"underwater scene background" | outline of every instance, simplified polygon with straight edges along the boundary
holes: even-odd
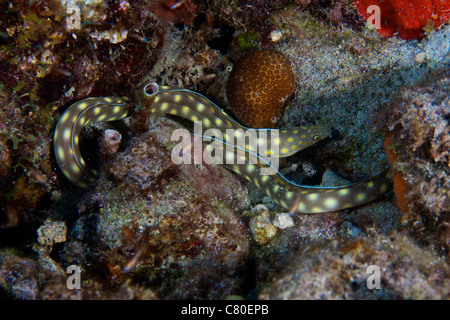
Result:
[[[450,2],[433,0],[364,0],[280,0],[272,1],[204,0],[116,1],[88,0],[0,1],[0,299],[448,299],[450,295],[450,97]],[[220,129],[241,127],[280,129],[280,168],[269,189],[257,168],[207,164],[175,164],[171,156],[176,145],[171,136],[179,128],[191,130],[196,119]],[[160,89],[156,94],[147,92],[151,83]]]

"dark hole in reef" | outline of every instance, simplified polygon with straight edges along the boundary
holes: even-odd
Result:
[[[42,223],[46,217],[46,212],[43,208],[47,208],[51,201],[49,195],[44,195],[40,200],[38,205],[36,205],[36,209],[29,208],[25,205],[26,201],[16,200],[11,201],[6,205],[0,209],[0,217],[2,217],[0,227],[0,243],[5,247],[12,247],[19,248],[23,253],[34,254],[33,245],[36,242],[37,236],[36,232],[38,228]],[[10,227],[6,226],[9,222],[8,211],[13,211],[14,210],[18,212],[17,225]]]
[[[84,159],[89,167],[99,171],[102,162],[99,156],[99,154],[101,147],[100,143],[105,129],[114,129],[118,131],[122,136],[120,145],[119,152],[123,152],[128,147],[130,139],[130,133],[123,122],[124,121],[119,120],[117,121],[112,121],[108,122],[107,127],[103,129],[89,128],[86,129],[81,132],[80,141],[79,145],[81,154]]]
[[[4,247],[12,246],[11,247],[19,248],[24,251],[31,253],[32,252],[31,247],[33,243],[36,239],[36,231],[38,227],[38,222],[29,223],[20,221],[18,226],[16,226],[9,228],[0,228],[0,241]]]
[[[4,288],[0,287],[0,300],[10,300],[14,299],[10,296],[9,296],[7,292]]]
[[[204,13],[199,13],[195,19],[194,18],[193,23],[194,27],[198,28],[199,27],[206,22],[206,14]]]
[[[2,205],[2,207],[0,207],[0,226],[2,226],[6,224],[7,224],[8,220],[5,212],[4,212],[5,210]],[[1,237],[1,232],[0,235]]]
[[[320,165],[320,161],[317,157],[317,153],[323,146],[323,142],[330,138],[326,138],[325,140],[319,142],[319,143],[308,148],[308,152],[307,154],[300,152],[290,157],[289,164],[298,163],[298,164],[305,163],[309,163],[313,164],[315,173],[310,175],[300,166],[294,171],[288,173],[284,175],[288,180],[297,184],[304,185],[313,186],[322,184],[323,175],[327,169]],[[283,171],[282,167],[280,171]]]
[[[8,44],[9,40],[6,34],[5,33],[1,33],[0,36],[0,45],[4,45]]]
[[[182,23],[178,23],[174,24],[174,27],[179,30],[181,31],[185,29],[186,25]]]
[[[337,129],[333,127],[331,129],[331,133],[330,137],[331,139],[342,140],[344,138],[341,132]]]
[[[353,291],[355,291],[359,289],[360,288],[360,284],[358,282],[354,281],[351,282],[351,287]]]
[[[99,152],[100,148],[101,131],[88,128],[82,131],[80,138],[80,144],[79,142],[80,150],[81,154],[84,159],[89,167],[98,170],[100,166]]]
[[[219,50],[222,54],[226,54],[231,43],[232,42],[235,29],[234,27],[224,26],[216,26],[215,24],[214,28],[218,28],[220,30],[219,31],[215,37],[207,41],[207,44],[213,49]]]
[[[69,77],[61,74],[54,70],[53,70],[39,82],[38,89],[38,95],[42,100],[41,104],[44,105],[54,101],[61,97],[67,88],[69,88]]]
[[[312,176],[306,176],[302,168],[300,168],[296,171],[286,174],[285,177],[292,182],[296,183],[297,184],[310,186],[319,185],[322,183],[322,177],[324,172],[321,168],[317,167],[314,169],[318,172]]]
[[[450,113],[448,113],[444,115],[443,117],[444,121],[445,119],[450,126]],[[450,135],[450,132],[449,133]]]

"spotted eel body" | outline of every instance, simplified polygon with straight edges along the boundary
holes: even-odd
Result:
[[[299,185],[288,180],[278,171],[273,175],[261,175],[261,169],[272,165],[265,160],[265,156],[270,156],[276,146],[280,152],[275,153],[280,157],[289,156],[314,144],[330,135],[330,129],[319,125],[296,127],[279,132],[274,146],[270,146],[265,154],[257,155],[258,150],[250,145],[238,146],[225,139],[227,129],[238,129],[257,134],[263,130],[267,130],[267,141],[275,133],[274,129],[250,129],[242,126],[229,116],[224,111],[202,95],[188,90],[156,86],[155,92],[148,93],[144,94],[153,100],[151,112],[167,115],[174,115],[193,121],[201,121],[204,130],[218,130],[222,133],[223,141],[213,134],[212,141],[206,148],[222,151],[216,153],[217,161],[256,185],[277,203],[291,212],[316,213],[340,210],[361,205],[377,199],[389,191],[391,184],[387,170],[361,182],[337,187],[319,187]],[[104,121],[120,120],[130,115],[130,106],[124,97],[100,97],[84,99],[72,105],[63,113],[55,129],[54,144],[56,158],[63,173],[71,182],[81,187],[86,187],[94,182],[97,176],[96,172],[88,167],[82,157],[79,148],[79,136],[82,128],[92,123]],[[231,156],[247,160],[242,164],[228,164],[224,159]],[[248,163],[250,154],[258,158],[258,163]]]
[[[261,131],[267,133],[263,141],[259,141],[260,145],[268,142],[267,152],[261,156],[270,156],[272,151],[270,143],[272,139],[272,133],[276,132],[279,136],[279,140],[275,139],[279,152],[279,157],[288,157],[310,146],[327,137],[331,134],[330,128],[320,125],[308,125],[280,131],[276,129],[254,129],[243,126],[237,122],[219,107],[202,95],[192,91],[184,89],[175,89],[163,86],[156,89],[156,92],[147,95],[154,98],[151,111],[155,113],[178,116],[193,121],[202,121],[202,126],[204,131],[211,129],[220,131],[225,141],[227,137],[226,130],[228,129],[244,131],[249,136],[260,137]],[[247,144],[245,148],[250,151],[254,151],[251,144]]]
[[[119,120],[128,116],[130,111],[130,106],[127,102],[128,99],[124,97],[94,97],[84,99],[73,104],[63,113],[59,120],[55,129],[54,138],[54,145],[55,155],[60,168],[63,173],[71,182],[80,187],[85,188],[92,184],[96,181],[97,172],[89,167],[81,155],[79,145],[79,138],[81,130],[87,125],[98,122],[107,121]]]

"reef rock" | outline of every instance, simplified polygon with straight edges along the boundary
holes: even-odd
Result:
[[[449,252],[450,244],[450,139],[450,126],[449,122],[450,114],[450,71],[446,70],[432,74],[414,87],[406,88],[399,94],[393,105],[390,118],[389,132],[385,141],[385,149],[392,168],[397,205],[403,213],[403,221],[417,238],[425,244],[433,244],[437,251]]]
[[[399,233],[392,236],[382,236],[351,241],[331,241],[321,245],[311,245],[300,251],[282,273],[274,279],[273,283],[262,289],[259,295],[259,299],[418,299],[448,299],[450,292],[449,280],[450,270],[449,266],[436,255],[415,246],[411,238],[403,234]]]
[[[171,130],[163,130],[156,134],[154,130],[133,138],[125,152],[117,155],[108,165],[96,190],[88,196],[85,206],[92,214],[90,219],[95,221],[93,232],[97,246],[90,250],[94,257],[94,265],[101,268],[106,264],[108,280],[118,284],[130,279],[146,284],[155,289],[159,298],[196,299],[213,299],[224,298],[231,294],[241,294],[240,289],[245,279],[245,264],[249,249],[247,230],[238,213],[248,205],[245,189],[241,185],[239,179],[221,167],[189,164],[174,165],[170,157],[170,147],[166,142]],[[163,119],[167,129],[175,129],[169,120]]]

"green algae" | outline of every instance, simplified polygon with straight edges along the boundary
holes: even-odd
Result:
[[[260,46],[259,41],[259,36],[256,32],[252,32],[250,31],[240,34],[237,38],[237,44],[240,51],[244,52],[248,52],[252,50],[256,49]]]

